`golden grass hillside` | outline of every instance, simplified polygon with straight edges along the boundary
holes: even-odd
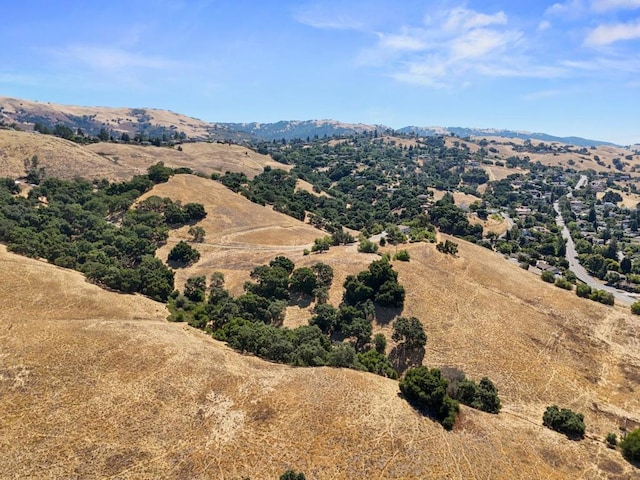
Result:
[[[562,390],[578,391],[586,381],[570,365],[541,372],[530,372],[542,363],[570,358],[559,345],[549,344],[541,353],[533,340],[524,340],[535,322],[552,322],[553,311],[565,303],[556,291],[544,292],[553,306],[539,309],[507,288],[504,314],[483,311],[482,293],[495,286],[483,275],[475,283],[465,255],[475,252],[463,245],[460,258],[437,258],[431,248],[421,245],[412,250],[415,260],[398,268],[405,283],[418,270],[431,267],[433,280],[423,286],[432,291],[437,277],[444,285],[415,303],[423,289],[410,290],[410,303],[423,315],[447,310],[447,314],[424,319],[430,336],[427,363],[460,364],[472,375],[481,370],[499,381],[506,412],[495,416],[463,408],[461,421],[454,432],[445,432],[440,425],[416,413],[398,394],[397,382],[369,374],[328,368],[304,369],[272,364],[234,352],[196,330],[163,321],[164,307],[143,298],[106,292],[84,283],[81,275],[0,250],[1,301],[4,307],[0,314],[0,406],[3,410],[0,467],[3,478],[168,478],[273,479],[289,468],[304,471],[308,479],[377,478],[509,478],[632,478],[633,470],[619,455],[592,438],[576,443],[540,426],[539,412],[527,412],[527,396],[518,392],[532,392],[533,404],[554,393],[527,379],[531,373],[551,378],[550,388],[564,382]],[[470,318],[453,290],[443,296],[451,275],[466,269],[469,275],[461,282],[463,290],[476,289],[480,321],[466,326]],[[501,317],[522,309],[537,312],[531,320],[520,319],[521,327],[501,331]],[[526,371],[514,353],[537,351],[539,360]],[[496,326],[473,333],[474,346],[467,332],[494,317]],[[327,261],[339,260],[345,249],[322,256]],[[503,349],[483,353],[481,349],[499,341]],[[575,326],[564,324],[559,332],[568,338]],[[628,391],[624,395],[630,409],[635,407]],[[359,261],[364,266],[372,257],[361,254]],[[497,358],[511,358],[506,368]],[[589,349],[583,354],[589,359],[595,351]],[[444,299],[454,307],[438,306]],[[533,289],[534,298],[545,289]],[[460,351],[448,351],[454,344]],[[513,386],[524,379],[522,387]]]
[[[238,145],[202,142],[183,144],[181,152],[176,148],[107,143],[101,143],[82,145],[53,136],[36,133],[0,130],[0,170],[3,176],[18,177],[25,175],[24,161],[36,154],[47,175],[62,178],[73,178],[77,176],[90,179],[106,178],[113,181],[129,179],[137,174],[145,173],[148,167],[160,161],[173,168],[186,167],[209,175],[213,173],[223,174],[227,171],[244,172],[250,179],[262,172],[265,166],[290,170],[291,166],[278,163],[270,157]]]
[[[47,175],[62,178],[72,178],[77,176],[85,178],[107,178],[112,180],[129,178],[136,174],[141,173],[139,169],[126,165],[119,164],[92,151],[81,145],[54,136],[8,130],[0,130],[0,175],[15,178],[25,176],[24,159],[31,159],[33,155],[37,155],[40,163],[45,169]]]
[[[218,182],[192,175],[174,175],[168,182],[156,185],[152,190],[143,195],[142,199],[155,195],[184,203],[195,202],[203,204],[208,216],[196,225],[205,228],[206,236],[204,242],[192,245],[201,253],[201,259],[195,264],[187,268],[178,268],[176,274],[176,285],[181,287],[189,276],[209,274],[216,270],[223,271],[230,281],[234,278],[244,278],[254,266],[267,262],[278,255],[301,256],[304,248],[309,248],[315,238],[324,237],[326,233],[291,217],[251,202],[243,196],[228,189]],[[190,240],[189,225],[176,230],[171,231],[167,244],[158,250],[157,256],[166,261],[169,252],[179,240]]]
[[[145,121],[151,124],[168,128],[174,128],[178,131],[186,133],[190,138],[194,137],[207,138],[214,125],[204,121],[166,110],[146,108],[141,109],[101,107],[97,106],[82,106],[64,105],[47,102],[46,103],[6,97],[0,97],[0,104],[3,108],[0,114],[0,118],[5,118],[8,124],[15,118],[20,118],[20,112],[47,119],[53,124],[60,123],[68,123],[74,117],[87,117],[113,131],[126,131],[132,133],[136,131],[142,114]]]

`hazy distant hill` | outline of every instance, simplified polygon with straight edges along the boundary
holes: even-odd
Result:
[[[556,142],[585,147],[599,145],[609,145],[614,146],[615,144],[608,142],[577,137],[558,137],[543,133],[535,133],[523,131],[506,130],[502,129],[451,127],[427,127],[407,126],[396,131],[402,133],[415,133],[421,136],[447,135],[454,134],[459,137],[486,136],[525,139],[537,140],[545,142]]]
[[[229,140],[237,142],[250,140],[249,135],[233,130],[219,124],[212,123],[166,110],[146,108],[120,108],[88,106],[73,106],[50,103],[44,103],[6,97],[0,97],[0,124],[10,125],[14,123],[21,129],[30,130],[38,123],[52,129],[56,125],[62,125],[71,128],[75,133],[79,128],[87,135],[96,136],[102,128],[107,130],[110,136],[118,138],[125,132],[132,138],[141,133],[147,137],[159,137],[176,135],[193,140]]]
[[[209,122],[166,110],[150,108],[72,106],[38,102],[0,96],[0,126],[14,124],[21,129],[29,131],[38,123],[50,128],[59,125],[71,128],[75,133],[79,128],[87,135],[96,136],[103,128],[117,140],[125,132],[132,138],[140,133],[147,139],[155,137],[182,138],[199,141],[210,140],[221,140],[243,143],[258,139],[267,141],[345,136],[367,132],[385,133],[394,130],[384,125],[354,124],[331,120],[280,121],[273,123],[229,123]],[[415,133],[421,136],[448,135],[454,134],[459,137],[486,136],[527,139],[576,145],[582,147],[596,145],[615,145],[609,142],[575,137],[559,137],[541,133],[482,128],[442,127],[427,127],[407,126],[395,131],[399,133]]]
[[[344,123],[333,120],[308,120],[304,121],[281,121],[274,123],[223,123],[221,125],[237,131],[249,133],[263,140],[281,140],[283,138],[287,140],[313,138],[317,136],[320,138],[325,137],[349,135],[367,132],[381,132],[389,130],[391,128],[381,125],[353,124]]]

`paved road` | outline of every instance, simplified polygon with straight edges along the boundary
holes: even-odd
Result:
[[[588,178],[586,175],[581,175],[580,178],[575,187],[575,191],[576,190],[580,189],[586,185]]]
[[[566,242],[566,258],[569,263],[570,269],[575,273],[577,278],[581,281],[593,288],[604,290],[613,294],[616,300],[620,303],[628,306],[638,300],[626,292],[603,284],[597,279],[589,275],[588,271],[577,261],[577,253],[575,249],[575,245],[561,215],[558,202],[555,202],[553,206],[557,214],[556,219],[556,223],[562,230],[562,235]]]

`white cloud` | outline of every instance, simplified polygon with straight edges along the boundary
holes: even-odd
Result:
[[[450,50],[452,59],[459,60],[471,58],[479,58],[484,57],[502,50],[506,47],[515,43],[522,35],[518,32],[501,32],[493,30],[483,29],[476,29],[454,39],[450,43]]]
[[[449,17],[443,28],[448,31],[463,31],[476,28],[486,27],[492,25],[503,25],[507,24],[507,17],[504,12],[501,11],[492,15],[481,13],[464,8],[455,8],[449,13]]]
[[[555,3],[545,11],[545,15],[571,16],[575,16],[581,13],[585,10],[585,6],[582,0],[569,0],[562,3]]]
[[[538,30],[540,31],[544,31],[550,29],[552,26],[551,22],[544,20],[546,21],[541,21],[538,26]]]
[[[300,23],[319,29],[338,30],[362,30],[364,26],[363,22],[359,19],[353,16],[343,12],[335,12],[327,11],[319,5],[315,5],[307,8],[301,9],[294,14],[294,19]]]
[[[600,25],[594,29],[590,31],[585,39],[585,45],[590,46],[606,46],[621,41],[632,40],[640,38],[640,20],[636,20],[635,22]]]
[[[170,60],[161,57],[129,52],[118,48],[78,45],[73,45],[60,49],[54,49],[50,52],[60,60],[67,62],[81,64],[97,70],[114,72],[129,69],[146,69],[163,70],[184,67],[184,63]]]
[[[603,12],[617,10],[622,10],[629,9],[631,10],[640,8],[640,0],[591,0],[591,8],[596,12]]]
[[[402,82],[433,87],[463,86],[479,77],[497,77],[558,76],[560,69],[548,69],[528,64],[524,51],[524,33],[509,26],[508,16],[503,12],[488,14],[464,8],[456,8],[448,11],[431,11],[422,26],[413,28],[403,27],[398,32],[378,33],[378,44],[360,55],[359,59],[362,65],[386,69],[391,77]]]
[[[384,49],[403,51],[419,51],[425,49],[427,46],[425,42],[417,35],[405,32],[400,34],[390,34],[378,33],[380,47]]]

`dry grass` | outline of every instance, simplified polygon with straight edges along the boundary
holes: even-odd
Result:
[[[474,202],[482,200],[480,198],[473,195],[468,194],[460,192],[452,192],[454,199],[455,204],[460,207],[467,207]],[[443,198],[443,197],[448,192],[431,188],[429,190],[433,192],[433,198],[437,201]]]
[[[617,427],[614,417],[593,412],[593,401],[609,412],[638,412],[637,384],[620,376],[615,362],[628,355],[637,362],[638,322],[621,311],[595,306],[543,283],[530,274],[497,259],[489,252],[462,243],[459,258],[440,255],[429,245],[411,245],[412,262],[396,264],[402,282],[409,287],[406,314],[419,316],[426,325],[429,341],[425,364],[458,366],[474,377],[487,374],[499,384],[506,411],[497,417],[464,408],[455,432],[446,433],[438,424],[415,413],[399,395],[396,382],[369,374],[337,369],[295,369],[240,355],[197,331],[161,320],[165,307],[143,298],[106,292],[85,283],[79,274],[0,251],[3,311],[0,315],[0,406],[3,412],[0,468],[4,478],[180,478],[273,479],[289,467],[304,471],[309,479],[364,478],[552,478],[607,478],[612,471],[631,479],[632,469],[619,455],[592,438],[573,443],[539,425],[544,405],[556,402],[586,411],[590,435],[600,436]],[[351,246],[304,258],[300,264],[321,260],[333,265],[337,276],[332,295],[333,302],[345,275],[365,267],[375,256],[354,253]]]
[[[620,194],[622,198],[622,202],[618,202],[618,206],[623,207],[630,209],[634,209],[640,202],[640,195],[631,193],[624,192],[619,190],[611,190],[616,193]],[[596,195],[597,199],[602,199],[606,192],[597,192]]]
[[[25,110],[32,114],[49,118],[53,124],[67,122],[71,116],[79,117],[84,116],[94,116],[94,120],[107,126],[110,130],[135,132],[138,128],[138,121],[136,117],[131,115],[131,108],[118,108],[91,106],[75,106],[36,102],[20,99],[0,97],[0,102],[4,109],[4,113],[10,115],[21,110]],[[144,108],[145,113],[149,118],[148,123],[168,128],[175,127],[176,131],[184,132],[190,137],[206,138],[213,124],[180,114],[165,110]]]
[[[183,144],[181,152],[174,148],[105,143],[99,143],[83,146],[54,136],[8,130],[0,130],[0,173],[4,176],[17,177],[25,175],[23,160],[37,155],[48,176],[68,179],[76,177],[118,180],[128,179],[137,174],[145,173],[149,166],[160,161],[171,167],[188,167],[196,171],[209,175],[213,173],[223,174],[227,171],[244,172],[250,179],[262,172],[265,166],[290,170],[291,166],[278,163],[271,158],[238,145],[201,142]]]
[[[146,171],[148,166],[160,161],[171,167],[188,167],[196,171],[209,175],[213,173],[223,174],[227,171],[245,173],[250,179],[262,172],[265,166],[289,170],[293,167],[275,161],[269,156],[263,155],[239,145],[202,142],[188,143],[181,145],[182,151],[172,148],[146,147],[134,145],[103,143],[93,144],[86,147],[91,151],[98,153],[112,160],[117,158],[120,164],[139,171]]]
[[[509,228],[509,223],[502,217],[498,215],[491,215],[485,220],[480,219],[477,215],[471,213],[468,217],[470,223],[475,225],[476,224],[482,225],[483,229],[483,235],[486,236],[489,232],[493,232],[500,235],[506,232]]]
[[[278,255],[284,254],[301,258],[303,249],[310,246],[315,238],[322,237],[325,233],[286,215],[274,211],[251,202],[241,195],[231,191],[218,182],[190,175],[176,175],[166,183],[157,185],[141,198],[153,195],[172,198],[183,203],[196,202],[203,204],[208,216],[197,224],[206,230],[205,242],[193,245],[201,254],[201,260],[191,267],[179,269],[176,275],[176,284],[181,287],[189,276],[208,274],[217,270],[222,271],[231,283],[236,278],[248,280],[248,273],[253,267],[266,262]],[[158,256],[165,261],[171,248],[180,240],[189,240],[188,230],[189,226],[172,231],[166,245],[159,249]]]
[[[118,165],[112,160],[99,155],[85,147],[63,139],[52,136],[8,130],[0,130],[0,172],[1,176],[19,177],[25,175],[24,164],[24,159],[30,159],[33,155],[37,155],[40,163],[45,169],[47,175],[62,178],[72,178],[78,176],[86,178],[106,178],[114,180],[128,178],[140,172],[140,169],[127,165]]]

